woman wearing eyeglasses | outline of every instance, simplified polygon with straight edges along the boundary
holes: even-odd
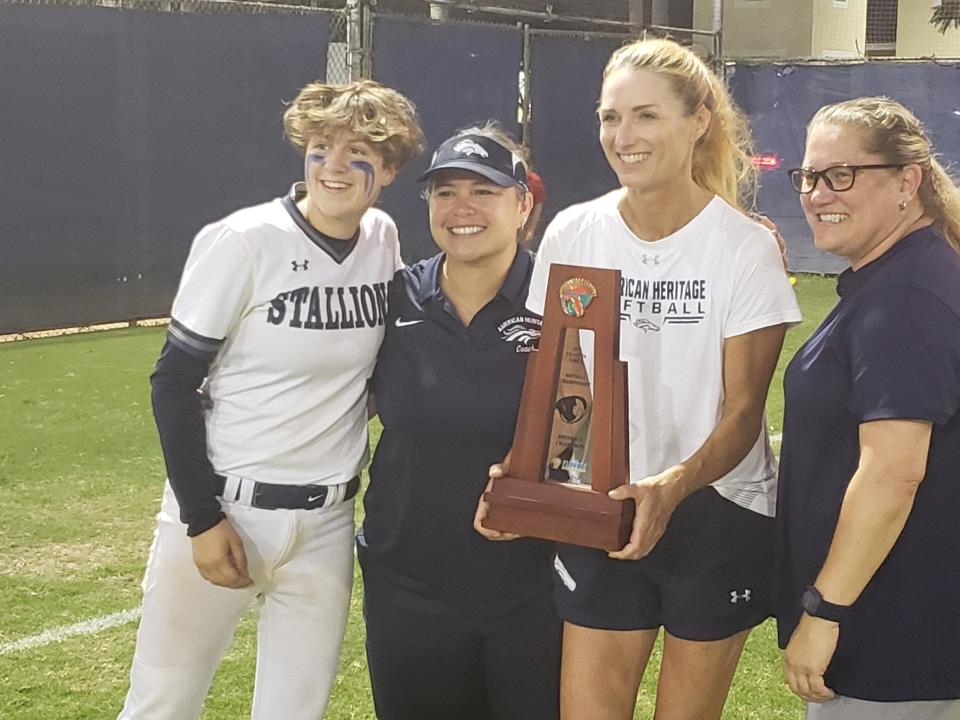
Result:
[[[960,716],[960,360],[960,191],[936,160],[921,122],[901,104],[885,98],[863,98],[821,108],[809,125],[803,167],[789,172],[818,247],[847,259],[851,267],[838,277],[839,302],[789,365],[785,378],[785,415],[777,515],[779,535],[779,636],[784,652],[785,677],[792,690],[808,701],[807,720],[948,720]]]

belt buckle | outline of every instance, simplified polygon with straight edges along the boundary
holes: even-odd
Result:
[[[261,509],[276,509],[274,506],[268,503],[261,503],[260,498],[266,494],[266,488],[264,484],[259,482],[254,482],[251,497],[251,506]]]

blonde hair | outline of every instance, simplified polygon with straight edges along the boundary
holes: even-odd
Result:
[[[289,141],[303,154],[311,139],[319,135],[341,129],[349,130],[373,146],[380,154],[385,166],[397,170],[423,149],[423,134],[418,122],[414,104],[401,93],[371,80],[363,80],[344,85],[335,85],[318,82],[311,83],[303,88],[285,112],[283,118],[285,133]]]
[[[844,125],[860,130],[865,152],[879,156],[886,163],[897,165],[918,165],[922,171],[922,178],[918,190],[918,197],[925,214],[932,218],[944,238],[956,251],[960,253],[960,188],[936,158],[922,122],[908,109],[897,101],[884,97],[863,97],[822,107],[811,120],[807,128],[808,134],[815,126]]]
[[[692,177],[696,184],[741,209],[753,206],[757,189],[757,171],[752,162],[752,136],[746,118],[733,101],[723,82],[690,50],[672,41],[663,39],[647,39],[633,42],[618,49],[611,55],[603,74],[604,80],[618,70],[646,70],[667,75],[688,116],[696,112],[702,104],[711,112],[710,125],[693,150]]]

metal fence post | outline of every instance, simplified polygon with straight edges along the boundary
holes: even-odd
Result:
[[[364,77],[364,57],[365,53],[364,30],[364,17],[366,13],[367,0],[348,0],[345,8],[347,20],[346,34],[347,42],[347,63],[350,81],[355,81]]]
[[[377,6],[377,0],[363,0],[363,6],[361,22],[362,24],[362,64],[361,71],[364,78],[373,78],[373,35],[374,11]]]
[[[725,50],[723,43],[723,32],[724,0],[716,0],[715,9],[713,30],[714,32],[715,56],[718,62],[723,63]]]
[[[529,152],[532,142],[531,122],[532,102],[531,92],[532,88],[531,59],[531,41],[530,28],[527,23],[522,26],[523,32],[522,68],[522,93],[520,98],[521,108],[521,141],[523,145]]]

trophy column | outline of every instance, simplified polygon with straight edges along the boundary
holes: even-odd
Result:
[[[621,549],[628,540],[634,514],[633,500],[615,501],[606,492],[628,481],[628,453],[627,394],[625,364],[619,360],[620,273],[616,270],[554,264],[550,271],[539,349],[528,362],[510,463],[505,476],[494,480],[484,499],[491,505],[483,524],[487,528],[612,551]]]

